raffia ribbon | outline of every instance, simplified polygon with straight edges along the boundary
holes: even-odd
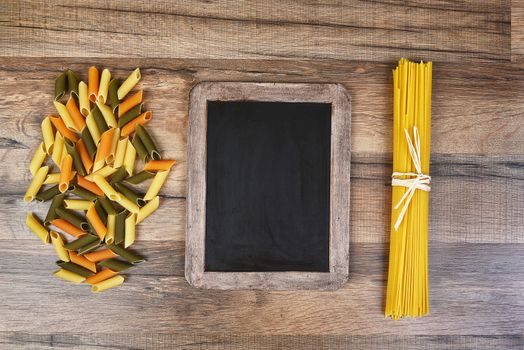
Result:
[[[404,202],[402,209],[397,218],[394,228],[397,231],[405,215],[416,190],[430,191],[431,177],[422,173],[421,167],[420,150],[420,138],[417,127],[413,127],[413,138],[415,142],[415,146],[406,128],[405,131],[404,129],[408,144],[410,155],[413,163],[417,172],[418,173],[405,172],[407,173],[399,172],[393,172],[392,177],[392,186],[406,187],[408,189],[395,206],[394,209],[398,209]]]

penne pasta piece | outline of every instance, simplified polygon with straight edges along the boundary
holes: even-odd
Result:
[[[109,153],[106,157],[105,160],[107,164],[113,164],[114,162],[116,150],[118,144],[120,139],[120,129],[116,128],[114,133],[113,136]]]
[[[99,105],[95,105],[91,112],[95,121],[99,131],[102,133],[108,130],[109,128],[98,106]]]
[[[140,209],[138,205],[134,202],[126,197],[122,194],[119,194],[121,199],[116,202],[132,213],[137,214]]]
[[[152,112],[148,111],[146,111],[130,121],[130,122],[126,123],[124,127],[122,129],[122,136],[128,136],[134,132],[138,124],[139,125],[146,125],[152,118]]]
[[[99,196],[100,196],[104,195],[103,191],[93,182],[92,182],[81,176],[77,176],[77,182],[78,186],[79,186]]]
[[[98,198],[97,201],[101,206],[107,215],[115,215],[118,213],[117,212],[112,203],[107,197],[103,196]]]
[[[139,90],[138,92],[133,95],[128,97],[118,105],[118,116],[121,117],[128,111],[134,107],[142,103],[143,94],[143,90]]]
[[[64,247],[64,242],[61,235],[58,233],[54,231],[50,231],[50,234],[51,242],[59,259],[63,261],[68,262],[69,260],[69,256],[68,252]]]
[[[118,183],[124,180],[127,175],[128,175],[127,172],[124,167],[120,167],[117,171],[111,178],[109,182],[113,186],[117,183]]]
[[[118,256],[116,253],[109,249],[103,249],[97,251],[88,253],[84,255],[85,258],[93,262],[98,262],[104,260],[113,258]]]
[[[61,167],[59,168],[61,169],[60,176],[59,189],[61,193],[65,193],[68,190],[69,186],[69,180],[71,176],[72,170],[72,161],[73,161],[72,157],[68,154],[64,158],[61,163]]]
[[[119,256],[124,259],[130,263],[134,264],[144,262],[145,260],[144,258],[138,255],[132,251],[128,249],[126,249],[119,245],[116,245],[112,244],[114,245],[109,245],[108,248],[110,249]]]
[[[95,103],[97,98],[99,87],[99,73],[96,67],[95,66],[91,66],[88,71],[88,92],[89,100],[94,103]]]
[[[31,231],[45,244],[49,244],[50,240],[49,232],[48,231],[40,222],[34,214],[30,212],[30,213],[27,214],[26,219],[26,224]]]
[[[94,207],[96,212],[100,218],[103,224],[107,229],[107,214],[103,208],[99,200],[97,199],[94,203]]]
[[[138,155],[139,159],[145,162],[148,160],[149,156],[147,150],[142,142],[140,138],[136,133],[132,139],[132,143]]]
[[[86,171],[87,175],[91,172],[93,165],[93,161],[90,156],[86,146],[83,139],[81,139],[76,143],[75,147],[78,154],[81,160],[83,166]]]
[[[51,155],[53,151],[53,148],[55,140],[55,135],[53,129],[52,124],[48,116],[42,121],[41,126],[42,134],[45,150],[48,155]]]
[[[138,82],[141,78],[140,69],[136,68],[126,79],[118,89],[117,92],[118,98],[119,100],[123,100],[125,96],[129,93]]]
[[[65,142],[64,143],[68,154],[72,157],[73,165],[79,175],[84,176],[86,176],[86,171],[83,165],[82,161],[73,142],[69,140],[65,140]]]
[[[78,89],[78,85],[79,85],[77,76],[76,75],[73,71],[69,70],[67,70],[66,75],[67,73],[68,90],[70,91],[70,95],[74,94],[75,95],[78,97],[79,94]]]
[[[61,103],[57,101],[54,101],[54,105],[64,123],[69,130],[71,130],[79,132],[79,131],[76,127],[73,120],[66,107],[66,106]]]
[[[100,271],[94,275],[86,279],[85,282],[92,285],[95,284],[99,283],[112,277],[117,275],[118,273],[119,272],[109,269],[105,269]]]
[[[78,138],[75,133],[68,129],[62,118],[54,116],[48,116],[51,121],[53,125],[60,133],[63,137],[72,141],[75,142],[79,139]],[[55,144],[56,142],[56,137],[55,139]],[[55,146],[56,148],[56,143]]]
[[[68,154],[69,154],[66,146],[66,141],[68,141],[68,139],[64,139],[64,142],[62,147],[60,163],[58,164],[58,168],[60,168],[61,163],[64,157]]]
[[[124,247],[126,248],[132,245],[134,242],[136,238],[136,219],[137,215],[132,212],[131,213],[126,219],[125,222],[125,230]]]
[[[114,168],[119,168],[123,165],[127,144],[128,138],[126,137],[117,142],[116,148],[113,165]]]
[[[81,137],[82,140],[84,145],[88,152],[90,158],[93,159],[96,153],[97,149],[96,145],[92,137],[88,127],[87,127],[82,130]]]
[[[85,126],[85,120],[80,111],[75,100],[71,95],[67,101],[66,108],[74,124],[76,130],[80,132]]]
[[[51,157],[54,163],[55,163],[59,168],[62,157],[62,152],[64,145],[64,139],[62,135],[58,130],[55,135],[55,139],[53,150]]]
[[[93,180],[104,193],[110,200],[119,202],[120,201],[122,196],[113,188],[105,178],[100,175],[95,174]]]
[[[90,228],[88,223],[84,217],[80,216],[74,212],[74,211],[59,207],[58,206],[55,210],[57,216],[67,221],[75,226],[80,229],[87,232]]]
[[[60,99],[65,95],[67,88],[67,74],[64,72],[57,77],[55,81],[55,101]]]
[[[86,122],[87,128],[95,145],[99,143],[101,135],[100,131],[97,125],[93,115],[93,111],[91,111],[86,118]]]
[[[176,160],[152,160],[145,164],[145,165],[143,170],[148,171],[162,171],[169,170],[175,163],[176,165]]]
[[[88,260],[84,257],[79,255],[74,251],[73,250],[69,250],[69,254],[70,260],[71,262],[83,267],[95,273],[97,272],[96,264]]]
[[[108,94],[109,84],[111,79],[111,75],[109,70],[105,68],[102,72],[100,80],[99,88],[98,90],[97,103],[105,104],[108,98]]]
[[[117,213],[113,214],[108,214],[107,219],[107,233],[105,237],[105,240],[106,244],[113,244],[114,242],[115,234],[116,214]]]
[[[45,225],[49,225],[51,221],[57,218],[58,216],[56,213],[56,209],[60,207],[62,205],[65,195],[60,193],[60,194],[56,195],[52,200],[45,219],[44,222]]]
[[[127,182],[135,185],[139,184],[148,179],[155,177],[155,176],[158,172],[156,174],[153,172],[146,171],[142,171],[124,180]],[[151,196],[154,197],[154,196],[155,195]]]
[[[56,264],[63,269],[77,274],[81,276],[86,278],[94,275],[94,273],[88,269],[74,263],[67,261],[69,262],[61,261],[57,261]]]
[[[140,115],[143,104],[139,104],[131,109],[126,113],[123,116],[119,117],[118,123],[118,127],[122,128],[124,126],[132,121]]]
[[[113,111],[114,113],[119,104],[118,95],[117,97],[118,84],[118,80],[116,79],[112,79],[109,84],[108,99],[108,103],[111,107]]]
[[[44,184],[59,184],[60,180],[60,177],[61,173],[53,173],[49,174],[49,172],[44,182]],[[74,176],[76,175],[76,171],[72,171],[71,174],[69,181],[73,180]]]
[[[83,246],[78,249],[78,254],[82,256],[85,254],[86,254],[99,248],[102,242],[101,240],[98,240],[87,244]]]
[[[124,277],[120,276],[114,276],[103,281],[92,285],[92,289],[91,287],[92,292],[97,293],[102,292],[120,285],[124,282]]]
[[[82,81],[78,84],[78,91],[79,105],[81,114],[85,117],[87,117],[91,110],[90,105],[88,93],[88,87],[86,83]]]
[[[144,206],[140,209],[136,217],[136,224],[138,224],[141,222],[155,211],[156,211],[159,205],[159,196],[156,196]]]
[[[150,158],[154,160],[160,160],[161,157],[156,145],[155,144],[153,140],[147,131],[142,125],[138,124],[136,127],[136,133],[142,142],[146,149]]]
[[[98,236],[96,236],[92,234],[85,234],[77,239],[65,245],[64,247],[70,251],[78,250],[79,249],[84,246],[93,242],[95,242],[100,241]]]
[[[74,283],[78,284],[83,282],[86,278],[76,273],[63,269],[59,269],[53,273],[54,275],[55,276],[63,280]]]
[[[58,186],[59,185],[56,185],[46,190],[39,193],[35,198],[37,200],[43,202],[52,199],[52,198],[60,193]]]
[[[124,261],[114,258],[105,260],[99,262],[99,265],[113,270],[119,272],[123,271],[133,266],[133,265]]]
[[[33,156],[29,166],[30,173],[34,176],[36,173],[41,167],[44,162],[47,155],[45,148],[44,143],[39,143],[41,144],[37,147],[36,151]]]
[[[116,129],[112,128],[104,132],[101,136],[100,141],[94,162],[93,169],[94,173],[95,172],[105,166],[106,157],[109,155],[111,146],[113,141],[113,137]]]
[[[88,200],[70,199],[65,199],[64,202],[64,206],[66,209],[87,211],[90,207],[92,203],[92,202]]]
[[[125,236],[125,220],[129,214],[129,211],[128,211],[124,209],[124,210],[119,213],[116,215],[115,224],[115,231],[114,244],[120,244],[124,242]]]
[[[169,174],[169,170],[164,170],[166,171],[158,171],[155,176],[148,189],[143,199],[147,201],[151,200],[158,195]]]
[[[126,150],[124,158],[124,162],[123,164],[126,170],[129,175],[133,175],[136,156],[136,151],[130,140],[128,140],[126,148]]]
[[[89,200],[92,201],[96,200],[97,196],[91,192],[79,186],[73,185],[71,185],[70,188],[69,192],[83,199]]]
[[[50,224],[61,230],[66,233],[74,237],[78,238],[86,234],[87,233],[63,219],[53,219],[55,220],[51,220]]]
[[[109,106],[105,105],[100,102],[97,102],[97,106],[101,113],[104,119],[105,123],[109,128],[113,128],[117,127],[117,122],[112,110]]]
[[[45,179],[47,175],[49,168],[48,166],[43,166],[37,170],[24,196],[24,200],[27,204],[28,203],[35,199],[36,196],[42,186]]]
[[[140,196],[134,191],[120,183],[118,183],[118,182],[114,184],[115,189],[121,193],[127,198],[138,205],[140,207],[144,206],[147,203],[143,200],[142,196]]]
[[[95,175],[99,175],[105,178],[111,175],[117,171],[118,170],[114,168],[109,165],[107,165],[101,169],[86,176],[85,178],[90,181],[93,181]]]

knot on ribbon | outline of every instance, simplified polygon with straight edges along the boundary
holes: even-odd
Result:
[[[409,151],[411,158],[416,170],[416,173],[408,172],[405,173],[401,172],[393,172],[392,177],[392,186],[406,187],[407,190],[395,206],[394,209],[398,209],[404,202],[402,209],[397,218],[394,228],[397,231],[405,215],[416,190],[430,191],[431,176],[423,174],[421,169],[420,148],[420,138],[417,127],[413,127],[413,141],[411,138],[406,128],[405,133]]]

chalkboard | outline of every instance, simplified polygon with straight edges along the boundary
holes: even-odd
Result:
[[[349,252],[350,116],[350,101],[344,88],[336,84],[302,84],[224,83],[200,83],[191,91],[190,100],[188,140],[188,179],[186,257],[186,280],[195,287],[224,289],[333,289],[340,287],[348,278]]]

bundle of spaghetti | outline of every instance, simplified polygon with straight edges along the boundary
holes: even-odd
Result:
[[[404,316],[419,317],[429,313],[428,266],[428,219],[430,180],[429,172],[430,158],[432,73],[432,62],[415,63],[402,58],[393,73],[394,110],[393,155],[392,196],[392,208],[389,264],[385,316],[399,319]]]

